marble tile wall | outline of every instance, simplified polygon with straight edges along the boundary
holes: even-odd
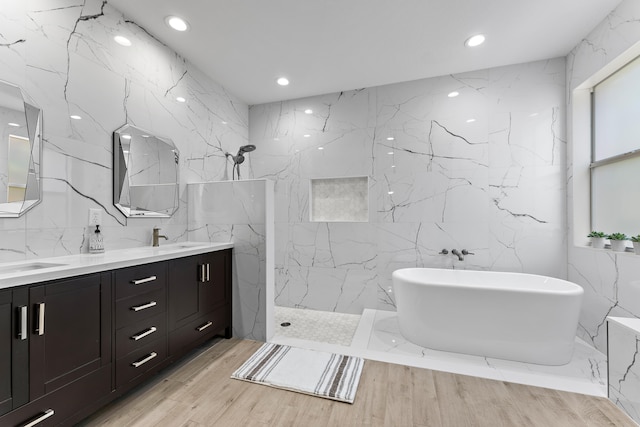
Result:
[[[275,180],[276,305],[360,314],[364,308],[396,310],[391,284],[391,271],[404,267],[434,267],[503,270],[566,277],[565,136],[565,58],[542,61],[249,107],[249,141],[258,147],[249,164],[251,177]],[[365,223],[309,222],[309,179],[319,178],[369,176],[369,221]],[[462,261],[438,253],[443,249],[465,248],[474,253]],[[460,93],[458,97],[447,97],[452,90]]]
[[[267,341],[267,318],[269,309],[273,304],[273,275],[267,273],[269,269],[273,271],[273,259],[269,256],[273,249],[273,226],[268,223],[273,221],[272,215],[273,183],[266,180],[242,180],[188,184],[189,221],[188,236],[190,241],[226,242],[233,241],[233,336],[262,341]],[[267,301],[267,295],[271,295],[271,302]]]
[[[640,317],[640,256],[629,253],[614,253],[609,250],[590,249],[587,245],[586,233],[578,231],[574,237],[574,224],[572,219],[569,223],[570,242],[577,242],[568,244],[568,279],[583,286],[585,294],[578,335],[602,352],[606,352],[606,316],[631,317]],[[567,57],[567,61],[568,145],[567,175],[568,205],[568,218],[574,218],[573,206],[574,202],[574,183],[573,176],[578,173],[573,167],[573,154],[575,150],[590,150],[588,138],[578,140],[574,140],[571,116],[573,107],[572,100],[573,90],[587,79],[640,40],[640,0],[623,0],[620,5],[573,49]],[[588,212],[579,212],[580,215],[588,216]],[[576,191],[589,191],[585,188],[580,188]]]
[[[608,361],[608,397],[635,421],[640,424],[640,360],[638,356],[640,345],[640,319],[608,317],[607,321],[608,341],[607,351]]]
[[[0,79],[22,86],[44,111],[43,202],[19,219],[0,219],[0,262],[87,252],[88,242],[88,208],[103,208],[103,227],[106,250],[150,244],[152,227],[159,226],[172,242],[187,239],[187,211],[186,182],[227,179],[232,164],[226,161],[224,152],[234,152],[248,141],[248,106],[239,100],[188,62],[102,0],[0,0]],[[112,204],[112,132],[127,122],[173,140],[180,152],[180,208],[171,219],[126,219]],[[132,47],[122,47],[112,40],[117,33],[132,40]],[[174,100],[179,95],[188,99],[183,105]],[[70,120],[70,114],[82,115],[82,120]]]

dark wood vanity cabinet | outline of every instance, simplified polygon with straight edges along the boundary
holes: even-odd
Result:
[[[28,331],[27,327],[28,307],[28,294],[26,289],[12,289],[0,291],[0,350],[0,388],[0,416],[26,403],[29,397],[28,380]]]
[[[15,361],[28,367],[27,374],[21,373],[15,378],[21,393],[26,389],[27,399],[22,399],[19,405],[13,405],[13,410],[0,418],[0,426],[24,425],[39,420],[38,426],[58,425],[70,417],[90,409],[111,392],[111,278],[109,273],[97,273],[89,275],[49,282],[45,284],[17,288],[13,291],[14,299],[12,308],[14,323],[11,332],[20,345],[28,344],[28,350],[23,350]],[[26,324],[23,322],[26,307]]]
[[[169,261],[169,352],[172,357],[181,355],[194,346],[217,334],[222,333],[227,338],[231,338],[231,250],[228,249],[195,256],[176,259]]]
[[[115,317],[116,389],[128,388],[138,383],[141,377],[158,367],[167,359],[167,318],[166,314],[167,300],[167,261],[120,269],[115,272]]]
[[[196,346],[218,334],[231,338],[231,249],[36,284],[0,290],[0,426],[45,426],[73,425],[100,407],[146,380]]]

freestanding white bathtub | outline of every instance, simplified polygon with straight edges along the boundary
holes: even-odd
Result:
[[[397,315],[401,332],[406,339],[420,346],[433,349],[546,365],[560,365],[568,363],[572,356],[583,292],[579,285],[559,279],[529,274],[501,272],[437,269],[427,268],[407,268],[394,271],[392,275],[397,307]]]

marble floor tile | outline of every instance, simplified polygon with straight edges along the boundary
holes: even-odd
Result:
[[[353,330],[353,323],[343,327],[343,316],[355,316],[336,313],[318,312],[310,310],[276,308],[276,325],[280,324],[280,314],[293,310],[287,317],[291,319],[294,315],[303,318],[307,316],[313,320],[296,320],[305,326],[295,331],[280,332],[283,328],[279,327],[272,342],[325,351],[331,351],[371,359],[498,380],[543,387],[597,396],[606,396],[606,356],[576,337],[574,356],[569,364],[561,366],[547,366],[441,351],[420,347],[406,340],[400,332],[395,312],[366,309],[361,316],[356,316],[360,321]],[[349,335],[349,340],[327,337],[334,332],[338,335]],[[313,321],[317,323],[321,317],[321,327],[314,331]],[[346,328],[352,332],[342,332]],[[334,315],[337,320],[332,324]]]
[[[337,313],[275,306],[275,337],[281,337],[296,338],[332,344],[347,346],[351,345],[352,339],[360,321],[360,315]],[[281,326],[288,323],[288,326]]]

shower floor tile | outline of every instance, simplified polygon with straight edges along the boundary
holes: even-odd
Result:
[[[287,336],[280,333],[280,327],[271,341],[294,346],[358,356],[368,359],[376,360],[498,380],[518,383],[598,396],[606,396],[606,377],[607,373],[606,356],[591,347],[580,339],[576,339],[574,354],[570,363],[562,366],[546,366],[440,351],[421,347],[409,342],[401,335],[395,312],[368,309],[363,312],[354,334],[342,344],[330,343],[326,337],[324,342],[314,337],[327,332],[315,332],[310,324]],[[320,312],[323,317],[321,330],[329,331],[329,335],[342,327],[333,327],[331,317],[355,316],[332,313]],[[286,309],[297,310],[294,314],[303,317],[307,315],[314,317],[319,315],[312,310]],[[276,315],[276,325],[281,323]],[[277,314],[281,307],[276,307]]]
[[[276,306],[274,311],[275,323],[275,337],[282,337],[302,339],[331,344],[346,346],[350,346],[354,335],[360,321],[360,315],[338,313],[283,307]],[[285,322],[290,324],[287,326],[281,326]]]

